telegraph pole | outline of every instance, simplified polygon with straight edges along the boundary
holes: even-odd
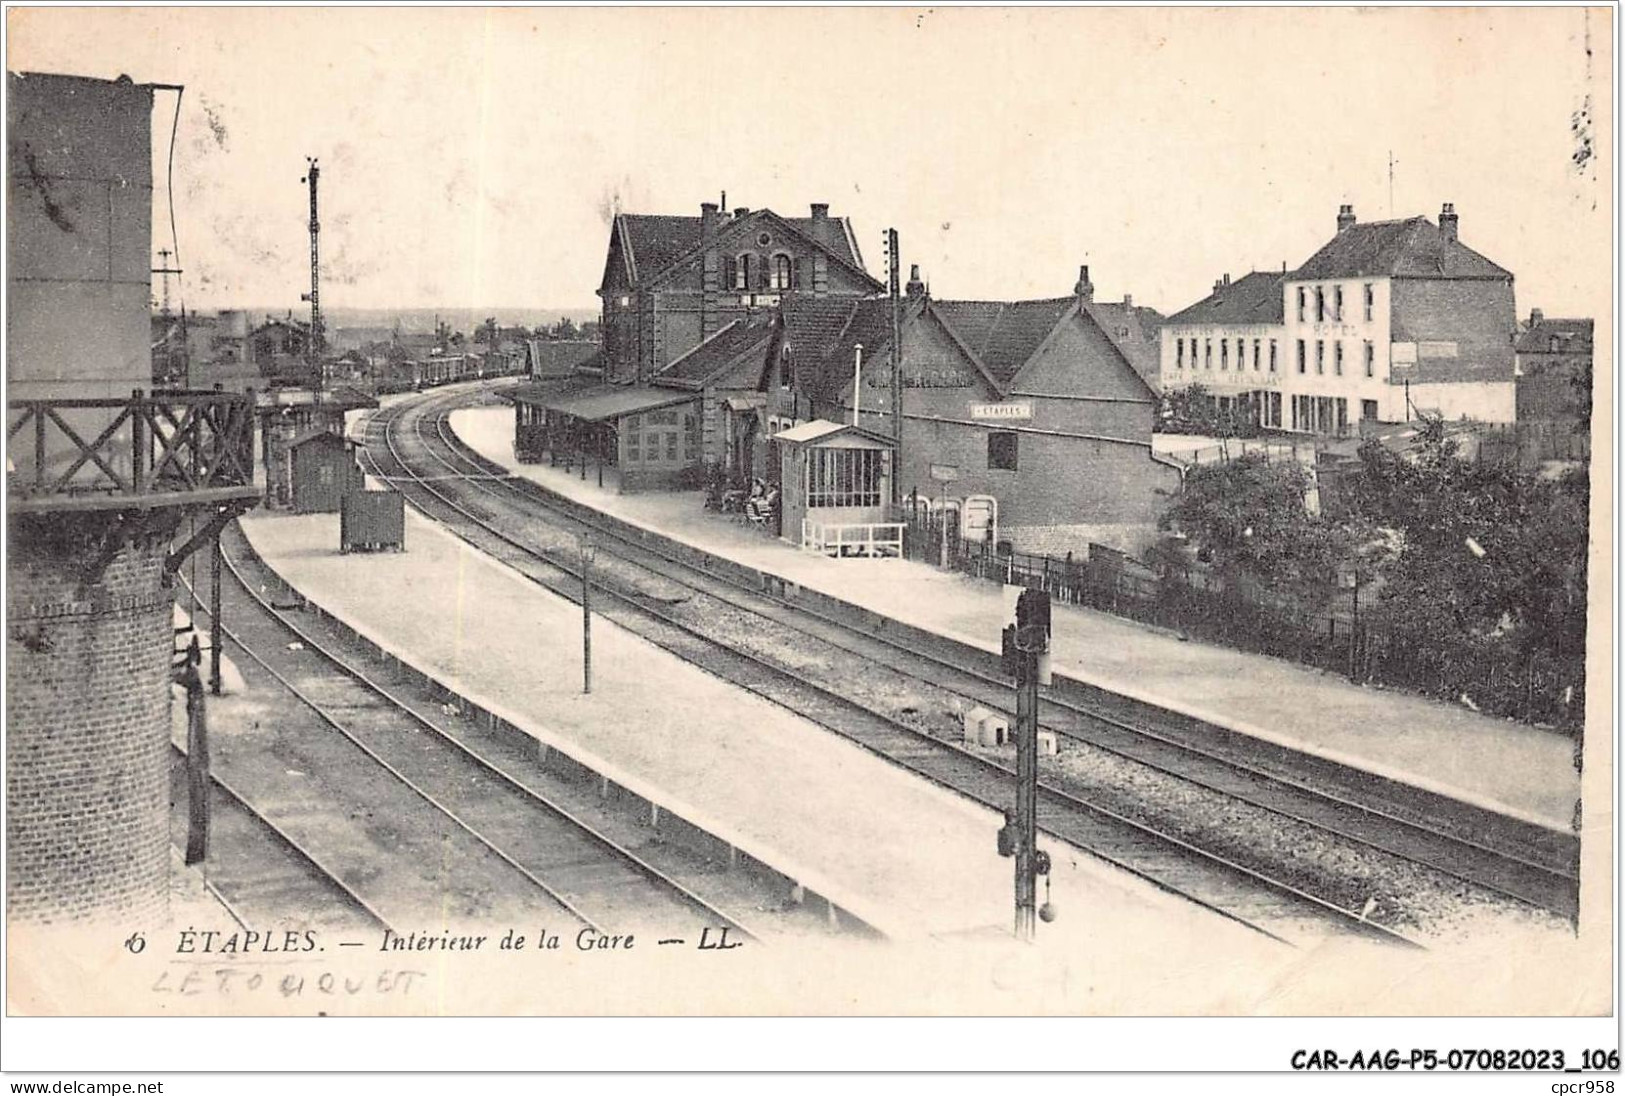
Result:
[[[318,388],[324,387],[321,366],[321,357],[323,345],[323,325],[319,297],[319,231],[318,198],[319,167],[316,158],[307,158],[309,165],[307,176],[300,181],[308,183],[310,216],[309,221],[311,289],[302,299],[309,301],[311,308],[310,332],[308,342],[308,362],[315,374]]]
[[[890,482],[890,501],[894,512],[901,506],[902,440],[903,427],[902,408],[903,388],[900,367],[900,280],[898,231],[893,228],[886,231],[886,248],[890,305],[891,334],[889,359],[893,437],[894,444]]]

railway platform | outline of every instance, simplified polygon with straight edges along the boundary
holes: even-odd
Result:
[[[996,814],[927,783],[777,706],[738,690],[602,619],[593,624],[593,693],[582,695],[581,611],[409,511],[406,552],[364,556],[339,554],[337,515],[252,515],[240,523],[255,552],[291,585],[355,631],[526,733],[805,886],[891,939],[917,942],[983,940],[1008,944],[1012,864],[995,853]],[[1214,940],[1223,941],[1227,964],[1240,954],[1255,957],[1263,988],[1283,949],[1246,928],[1170,898],[1150,885],[1066,847],[1048,844],[1056,865],[1052,896],[1063,917],[1044,931],[1078,975],[1098,959],[1188,976],[1214,962]]]
[[[1055,606],[1053,667],[1071,678],[1180,714],[1552,829],[1569,831],[1580,789],[1569,739],[1550,731],[1486,716],[1427,698],[1363,687],[1315,669],[1195,641],[1082,607]],[[451,427],[480,454],[562,495],[699,549],[960,642],[995,651],[1010,611],[1000,587],[911,561],[834,559],[808,553],[703,509],[701,492],[618,495],[612,469],[584,480],[562,468],[516,462],[512,447],[512,413],[503,407],[454,411]]]

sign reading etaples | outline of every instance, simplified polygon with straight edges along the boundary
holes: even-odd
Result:
[[[995,403],[969,403],[969,415],[974,420],[1028,420],[1032,418],[1032,404],[1026,401]]]

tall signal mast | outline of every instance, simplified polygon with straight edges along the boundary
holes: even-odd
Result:
[[[307,157],[309,168],[306,177],[300,181],[307,183],[309,188],[310,216],[309,224],[310,242],[310,265],[311,285],[308,293],[302,295],[302,299],[309,301],[311,314],[308,353],[310,365],[319,371],[320,361],[324,340],[324,334],[319,297],[319,234],[318,197],[319,165],[316,159]]]

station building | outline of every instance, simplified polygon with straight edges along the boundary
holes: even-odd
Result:
[[[1161,372],[1164,391],[1198,383],[1251,409],[1261,427],[1293,432],[1347,437],[1363,422],[1407,422],[1421,414],[1491,423],[1513,423],[1515,416],[1513,333],[1516,327],[1512,274],[1461,243],[1454,206],[1446,202],[1436,225],[1423,217],[1359,224],[1351,205],[1340,207],[1335,236],[1297,269],[1279,276],[1253,273],[1233,284],[1223,278],[1209,297],[1174,316],[1162,334]],[[1279,306],[1271,299],[1272,285],[1279,290]]]
[[[849,299],[881,291],[881,285],[866,273],[849,219],[831,216],[827,204],[812,204],[809,217],[783,217],[770,210],[726,209],[704,202],[697,217],[618,214],[612,224],[601,285],[603,348],[574,367],[576,383],[537,383],[515,391],[515,449],[521,459],[549,459],[601,477],[612,468],[623,492],[700,485],[708,464],[723,465],[754,447],[754,409],[763,402],[755,390],[763,326],[783,300]],[[742,368],[750,383],[735,383]]]
[[[1181,482],[1177,467],[1154,454],[1150,436],[1159,398],[1134,364],[1153,361],[1156,340],[1132,302],[1097,302],[1085,267],[1071,297],[1008,302],[939,300],[928,294],[915,269],[900,307],[901,437],[891,403],[891,304],[885,297],[844,300],[789,299],[783,302],[759,380],[767,438],[815,420],[856,425],[873,437],[898,441],[865,475],[897,484],[899,495],[909,500],[990,495],[998,500],[998,536],[1022,551],[1055,555],[1086,552],[1091,541],[1137,551],[1153,536],[1157,513]],[[769,446],[762,467],[770,481],[783,479],[781,446]]]

